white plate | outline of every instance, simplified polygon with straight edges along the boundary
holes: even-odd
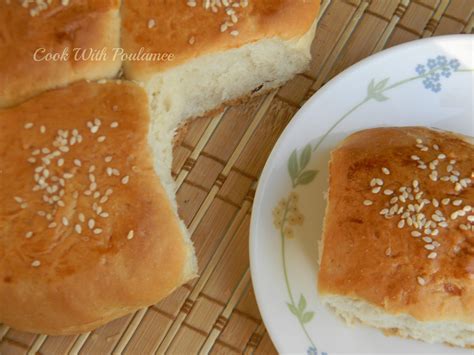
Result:
[[[362,326],[348,327],[319,302],[315,283],[317,275],[317,241],[320,237],[325,207],[324,193],[327,189],[329,151],[351,132],[371,127],[420,125],[435,127],[473,135],[474,35],[458,35],[432,38],[408,43],[386,50],[360,62],[333,79],[314,95],[298,113],[283,133],[270,156],[260,180],[254,204],[251,225],[250,256],[252,277],[259,308],[268,331],[279,353],[333,354],[338,353],[404,353],[424,354],[473,353],[468,351],[437,344],[428,344],[418,341],[385,336],[379,331]],[[304,222],[297,216],[284,225],[292,229],[293,238],[282,237],[273,220],[273,212],[280,201],[287,198],[293,192],[299,196],[297,207],[304,217]],[[295,187],[290,176],[288,164],[294,154],[305,168],[292,173],[300,176]],[[425,72],[433,72],[427,80]]]

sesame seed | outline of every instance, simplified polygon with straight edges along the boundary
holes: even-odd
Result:
[[[53,222],[49,224],[48,227],[48,228],[53,229],[51,228],[56,228],[57,227],[57,223],[55,222]]]
[[[443,205],[448,205],[450,203],[450,199],[448,198],[443,199],[441,202]]]
[[[89,229],[93,230],[92,229],[94,228],[95,224],[95,220],[93,219],[89,219],[88,224]]]
[[[46,128],[43,124],[41,127],[40,125],[40,133],[43,134],[46,132]]]
[[[456,183],[455,186],[454,190],[457,192],[458,192],[462,190],[462,185],[460,183]]]
[[[438,226],[443,227],[441,228],[446,228],[448,227],[448,223],[444,221],[443,221],[439,223],[438,222]]]
[[[446,155],[442,153],[440,154],[439,154],[437,158],[441,160],[442,160],[446,159]]]
[[[78,217],[81,222],[85,222],[85,215],[83,213],[79,213],[79,216]]]
[[[34,125],[33,123],[29,122],[28,124],[27,122],[24,126],[25,129],[31,129]]]
[[[97,141],[99,142],[103,142],[107,139],[106,138],[105,136],[101,136],[97,138]]]
[[[78,166],[76,167],[81,167],[82,164],[80,160],[78,159],[74,159],[74,165]]]
[[[101,228],[97,228],[93,230],[93,233],[97,235],[102,233],[103,230]]]
[[[378,178],[375,180],[376,185],[383,186],[384,183],[382,179]]]
[[[452,203],[452,205],[456,206],[460,206],[462,204],[462,200],[458,199],[459,200],[454,200]]]
[[[94,134],[98,132],[99,128],[99,126],[92,126],[90,129],[91,133]]]
[[[436,252],[432,252],[426,256],[430,259],[435,259],[437,257],[437,253]]]
[[[412,185],[415,189],[416,188],[419,186],[419,181],[417,180],[413,180]]]
[[[25,235],[25,238],[29,239],[30,238],[33,236],[33,232],[32,231],[28,231]]]
[[[370,191],[374,194],[376,194],[380,192],[381,188],[380,186],[376,186],[378,187],[375,187]]]
[[[119,126],[118,122],[115,121],[111,123],[110,126],[112,128],[117,128]]]
[[[438,151],[440,149],[439,146],[440,145],[435,144],[434,143],[433,148]]]
[[[424,248],[428,250],[433,250],[435,249],[434,245],[430,244],[425,244]]]
[[[421,160],[419,159],[421,158],[416,155],[412,155],[411,158],[412,160],[416,161]]]
[[[81,234],[82,232],[82,228],[80,224],[76,224],[74,230],[75,228],[75,230],[77,234]]]
[[[384,189],[384,194],[387,195],[391,195],[395,192],[393,190],[387,189],[385,191]]]
[[[396,195],[394,198],[393,196],[390,200],[390,204],[394,204],[398,201],[398,197]]]
[[[70,173],[64,173],[63,176],[64,179],[69,179],[73,178],[74,175]]]
[[[426,285],[426,282],[424,278],[420,276],[418,276],[417,279],[418,284],[422,286]]]
[[[389,209],[385,208],[383,209],[379,212],[381,216],[382,215],[387,215],[385,214],[389,213]]]
[[[427,243],[431,243],[433,241],[432,238],[428,237],[424,236],[426,237],[424,237],[421,239]]]
[[[434,207],[436,208],[439,207],[439,201],[437,199],[433,198],[432,202]]]
[[[421,235],[421,233],[417,231],[412,231],[411,234],[411,236],[416,237],[420,237]]]
[[[457,219],[458,215],[458,212],[456,211],[454,212],[450,215],[450,218],[453,220]]]
[[[112,156],[108,156],[104,158],[104,160],[106,163],[110,163],[112,160]]]
[[[69,224],[69,222],[67,218],[65,217],[63,217],[62,220],[62,222],[64,226],[68,226]]]
[[[132,230],[130,230],[127,235],[127,239],[130,240],[134,238],[134,231]]]
[[[403,219],[399,221],[397,227],[398,225],[398,228],[402,229],[405,225],[405,220]]]
[[[460,229],[466,231],[470,230],[470,227],[469,226],[464,224],[460,224],[459,227]]]
[[[129,176],[125,176],[121,179],[121,183],[123,184],[127,184],[129,181]]]
[[[151,29],[155,27],[156,25],[156,21],[154,19],[150,19],[149,18],[148,23],[147,25],[149,29]]]
[[[60,167],[64,165],[64,159],[62,158],[58,160],[57,163],[58,167]]]
[[[418,144],[422,144],[423,143],[422,139],[418,138],[416,140],[417,145]]]
[[[32,267],[36,267],[35,268],[40,266],[41,264],[42,263],[38,260],[34,260],[31,264]]]

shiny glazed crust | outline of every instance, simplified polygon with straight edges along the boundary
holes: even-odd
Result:
[[[11,109],[0,110],[0,197],[2,201],[0,218],[0,321],[18,329],[47,334],[69,334],[91,330],[113,319],[142,307],[155,303],[191,277],[189,270],[190,245],[185,241],[176,215],[153,167],[153,160],[147,138],[149,123],[147,96],[136,84],[111,82],[103,84],[81,82],[64,89],[50,91]]]
[[[441,131],[418,127],[402,128],[380,128],[361,131],[346,138],[337,149],[332,152],[330,166],[330,188],[323,240],[324,247],[318,281],[319,293],[323,296],[339,295],[366,301],[381,308],[389,314],[408,314],[420,321],[460,321],[470,324],[474,323],[474,232],[467,216],[473,216],[474,192],[472,185],[474,148],[472,144],[472,138]],[[427,219],[438,220],[438,226],[430,225],[431,234],[427,234],[424,227],[420,229],[408,225],[408,219],[401,223],[402,215],[409,210],[407,205],[412,204],[416,210],[418,203],[416,196],[421,192],[420,200],[427,199],[420,211],[409,214],[423,213]],[[415,200],[389,202],[402,194],[399,189],[403,186],[410,187]],[[383,215],[396,204],[404,208],[403,212]],[[374,178],[383,180],[383,184],[377,193],[371,191],[381,184],[371,182]],[[443,177],[457,174],[459,180],[447,181]],[[443,220],[432,216],[438,213],[442,215],[447,225],[442,228]],[[464,213],[453,217],[453,213],[463,209]],[[461,189],[455,184],[465,179]],[[386,195],[385,190],[392,190],[394,194]],[[428,163],[438,160],[434,166]],[[435,169],[438,177],[432,176]],[[435,248],[426,246],[435,244]]]
[[[230,19],[221,8],[217,13],[205,9],[200,5],[193,7],[188,6],[185,1],[175,1],[159,0],[152,2],[125,0],[122,7],[122,46],[126,52],[138,52],[142,47],[151,53],[172,53],[174,57],[171,61],[132,61],[124,63],[125,73],[129,79],[140,80],[146,79],[150,73],[160,72],[184,63],[197,57],[240,47],[259,40],[275,38],[286,40],[302,36],[309,31],[317,15],[320,4],[320,0],[270,0],[250,1],[248,6],[236,10],[239,20],[235,25],[225,31],[221,31],[222,24]],[[239,34],[234,36],[230,33],[235,30]]]
[[[0,107],[7,107],[23,101],[45,90],[59,87],[83,79],[92,80],[102,78],[109,78],[116,75],[121,65],[120,61],[112,61],[111,48],[119,46],[120,31],[119,0],[70,0],[68,6],[62,6],[59,1],[54,1],[47,9],[32,17],[30,12],[37,5],[31,4],[29,8],[22,7],[20,1],[0,1]],[[109,52],[106,60],[74,60],[74,48],[92,49],[98,51],[104,48]],[[46,53],[69,53],[68,59],[34,61],[34,53],[40,48],[45,48],[45,53],[38,52],[36,58],[39,60],[44,58]]]

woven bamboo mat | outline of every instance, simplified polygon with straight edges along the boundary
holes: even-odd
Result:
[[[248,255],[248,230],[253,199],[258,179],[267,157],[281,132],[302,104],[332,77],[354,63],[382,49],[419,38],[454,33],[474,33],[474,1],[469,0],[323,0],[317,35],[313,47],[314,58],[310,69],[278,90],[252,100],[244,105],[228,108],[218,117],[198,120],[191,124],[181,144],[175,148],[174,174],[178,183],[177,195],[181,215],[192,233],[199,261],[201,277],[177,290],[174,294],[158,304],[117,320],[93,332],[77,336],[55,337],[24,333],[0,325],[0,354],[21,354],[38,352],[42,354],[106,354],[111,353],[146,354],[157,353],[184,354],[207,353],[220,354],[243,353],[270,354],[276,353],[259,313],[251,284]]]

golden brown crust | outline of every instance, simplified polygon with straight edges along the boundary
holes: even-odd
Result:
[[[0,110],[0,198],[2,202],[0,215],[0,321],[21,330],[51,334],[69,334],[90,330],[115,318],[158,301],[183,282],[188,248],[181,233],[178,220],[154,170],[152,157],[147,140],[149,117],[146,93],[133,83],[110,83],[102,84],[81,82],[64,89],[50,91],[11,109]],[[68,151],[51,158],[48,165],[43,159],[59,149],[52,144],[59,130],[67,131]],[[44,177],[48,188],[36,191],[35,168],[46,166],[37,173]],[[53,204],[43,201],[44,194],[48,197],[58,196],[63,205],[53,198]],[[100,118],[100,126],[96,134],[89,124]],[[83,140],[71,143],[74,128]],[[90,230],[89,219],[94,219],[94,226]],[[27,123],[34,123],[33,128],[24,128]],[[113,128],[112,122],[117,122],[119,127]],[[81,225],[80,235],[75,225]],[[127,239],[132,229],[133,239]],[[40,265],[35,267],[34,261],[39,261]],[[42,151],[35,156],[36,148]],[[81,212],[86,216],[82,223]],[[101,136],[107,137],[100,143]],[[93,196],[98,191],[101,196]]]
[[[467,216],[472,216],[474,212],[468,206],[474,206],[474,190],[470,181],[460,190],[452,181],[441,181],[443,176],[460,173],[459,179],[472,178],[473,170],[474,147],[459,135],[417,127],[407,128],[382,128],[360,131],[350,136],[332,153],[330,167],[330,187],[327,213],[325,219],[324,248],[318,280],[320,295],[340,295],[365,300],[391,314],[406,313],[421,321],[438,321],[451,320],[462,321],[472,324],[474,319],[474,231],[461,229],[461,225],[470,226]],[[419,238],[411,235],[417,229],[407,223],[401,228],[397,227],[410,204],[417,206],[416,193],[423,191],[422,199],[430,200],[418,211],[409,214],[424,213],[429,220],[438,209],[446,219],[447,228],[431,225],[430,229],[439,231],[439,235],[428,235],[440,245],[429,251],[424,246],[435,243],[421,239],[427,236],[423,227]],[[392,198],[400,195],[399,188],[404,185],[413,188],[413,180],[419,181],[419,191],[410,191],[415,200],[397,201],[400,207],[405,207],[403,213],[387,218],[380,214],[384,208],[393,208]],[[437,181],[431,178],[432,170],[428,162],[435,160],[439,154],[447,155],[434,168],[439,174]],[[382,190],[374,195],[370,182],[375,177],[383,180]],[[469,211],[453,220],[452,213],[465,207]],[[388,196],[383,193],[387,188],[395,193]],[[382,173],[383,166],[389,169],[390,175]],[[366,200],[374,201],[371,206],[363,205]],[[427,165],[425,169],[417,167],[424,161]],[[448,165],[454,165],[452,172],[448,173]],[[438,208],[434,206],[433,198],[437,198]],[[439,145],[439,152],[433,148],[434,143]],[[451,199],[447,205],[442,202],[445,198]],[[461,199],[460,206],[452,205]],[[415,139],[421,139],[423,143],[417,143]],[[453,158],[457,162],[449,164]]]
[[[29,8],[22,7],[20,1],[11,1],[9,5],[4,1],[0,1],[0,107],[6,107],[16,104],[45,90],[65,85],[85,78],[90,80],[113,77],[119,70],[121,63],[112,59],[111,48],[119,46],[120,25],[119,10],[120,0],[71,0],[67,6],[62,6],[59,1],[55,1],[45,10],[34,16],[30,16],[30,11],[35,8],[36,4],[30,4]],[[74,48],[101,50],[107,48],[108,55],[106,60],[74,60]],[[69,54],[69,60],[49,61],[34,61],[34,52],[39,48],[45,48],[45,53],[38,52],[36,58],[41,59],[49,52],[62,53],[66,49]]]
[[[198,0],[196,8],[188,6],[186,1],[176,1],[160,0],[152,2],[143,2],[131,0],[124,0],[122,8],[122,45],[125,51],[131,53],[138,53],[142,47],[149,53],[173,53],[174,59],[170,61],[148,61],[128,62],[124,63],[125,72],[128,78],[142,80],[151,72],[160,72],[200,56],[239,47],[262,39],[276,37],[286,40],[299,37],[309,31],[317,15],[320,4],[320,0],[271,0],[249,1],[248,7],[236,9],[238,20],[237,24],[225,31],[221,32],[221,25],[229,18],[222,8],[216,13],[205,9],[202,5],[203,0]],[[236,29],[239,33],[236,37],[229,33]],[[150,20],[154,26],[149,28]]]

